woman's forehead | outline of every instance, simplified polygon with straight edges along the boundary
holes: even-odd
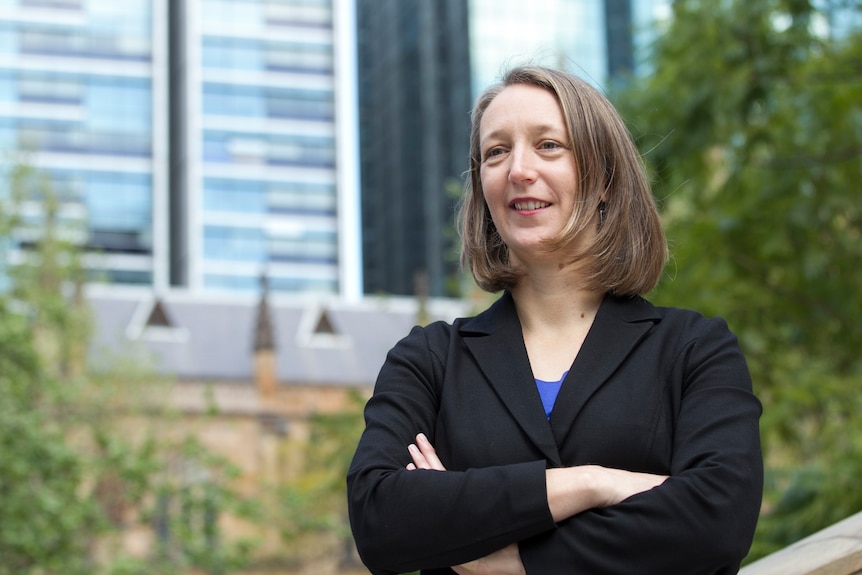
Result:
[[[513,84],[505,88],[493,98],[486,108],[482,116],[479,128],[480,136],[485,137],[498,130],[525,127],[535,131],[559,129],[565,131],[566,127],[562,109],[556,97],[551,91],[538,86],[527,84]]]

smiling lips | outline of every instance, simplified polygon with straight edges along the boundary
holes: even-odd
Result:
[[[550,206],[550,203],[533,200],[522,201],[514,202],[512,205],[513,208],[518,211],[532,211],[544,208]]]

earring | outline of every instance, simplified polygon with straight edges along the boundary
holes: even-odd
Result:
[[[600,225],[603,225],[605,221],[606,217],[606,204],[604,201],[599,204],[599,207]]]

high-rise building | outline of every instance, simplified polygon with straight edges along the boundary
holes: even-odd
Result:
[[[347,62],[338,62],[337,41],[352,44],[353,23],[339,20],[332,0],[203,0],[171,4],[171,71],[173,129],[184,131],[171,140],[187,142],[184,155],[172,155],[170,201],[174,218],[171,225],[172,283],[203,289],[257,290],[261,273],[266,271],[273,291],[338,293],[356,279],[346,277],[356,240],[349,237],[351,211],[347,202],[359,192],[349,177],[350,152],[339,155],[340,128],[348,135],[353,92],[347,83],[339,84],[336,71],[345,72]]]
[[[164,19],[158,17],[150,0],[129,0],[119,3],[108,0],[60,0],[49,2],[30,0],[1,0],[0,5],[0,152],[7,156],[4,163],[23,162],[42,169],[49,178],[54,192],[62,201],[59,217],[88,222],[87,244],[95,255],[89,261],[91,271],[107,281],[151,285],[156,274],[153,256],[159,249],[154,212],[157,195],[165,189],[155,162],[164,152],[164,140],[154,126],[165,126],[164,109],[157,106],[160,81],[155,71],[164,56],[164,47],[153,41],[164,32]],[[38,227],[39,211],[36,200],[23,205],[23,216]],[[0,190],[8,185],[4,178]]]
[[[0,0],[0,148],[31,151],[27,159],[47,174],[64,199],[64,208],[86,218],[91,271],[106,281],[211,292],[257,291],[261,274],[267,274],[272,291],[358,296],[361,292],[359,260],[358,178],[355,156],[355,90],[353,6],[351,0],[50,0]]]
[[[464,0],[357,0],[358,58],[364,292],[409,295],[417,292],[417,282],[427,278],[427,292],[436,296],[451,295],[454,289],[448,284],[457,273],[457,256],[451,223],[466,164],[470,106],[467,7]]]
[[[672,0],[550,0],[528,3],[517,0],[470,0],[470,41],[473,66],[472,77],[474,96],[498,78],[507,68],[521,64],[537,64],[563,68],[602,89],[611,80],[624,75],[641,73],[639,67],[643,59],[639,55],[655,34],[654,22],[666,16]]]
[[[469,112],[474,98],[506,69],[517,64],[534,63],[564,68],[601,87],[612,77],[638,71],[637,51],[649,38],[649,23],[670,0],[545,0],[536,3],[517,0],[357,0],[364,286],[367,293],[413,294],[416,275],[427,276],[427,288],[432,295],[451,295],[458,287],[457,238],[453,223],[455,197],[463,186],[463,172],[468,169]]]

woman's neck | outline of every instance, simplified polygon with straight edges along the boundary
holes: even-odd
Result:
[[[559,273],[527,273],[515,287],[511,290],[522,326],[525,331],[558,331],[581,327],[585,322],[590,325],[604,297],[605,293],[586,290],[582,288],[577,274],[569,270],[560,270]]]
[[[533,375],[538,379],[553,381],[572,366],[589,332],[605,294],[578,288],[577,275],[573,273],[555,274],[549,277],[535,274],[523,276],[517,286],[511,290],[522,329],[524,341]]]

